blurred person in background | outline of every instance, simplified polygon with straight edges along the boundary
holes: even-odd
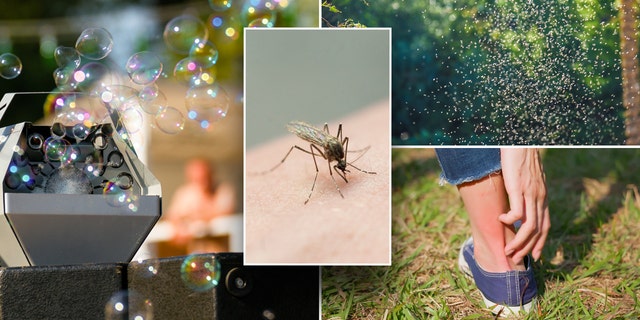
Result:
[[[233,186],[219,181],[214,169],[205,158],[196,158],[189,161],[185,167],[185,183],[176,190],[164,219],[173,226],[173,236],[170,242],[172,246],[186,249],[186,253],[223,252],[228,251],[228,237],[211,236],[210,232],[212,223],[219,218],[235,214],[235,194]]]

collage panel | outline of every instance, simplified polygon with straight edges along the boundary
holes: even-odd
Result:
[[[634,5],[624,5],[612,0],[578,2],[518,0],[512,1],[443,0],[422,2],[393,0],[371,2],[358,0],[335,0],[324,4],[322,10],[322,27],[391,27],[393,31],[393,82],[392,145],[617,145],[638,143],[638,114],[637,33]]]
[[[373,29],[364,30],[292,29],[264,30],[245,29],[245,118],[246,134],[245,217],[245,264],[388,265],[391,257],[390,222],[390,29]]]
[[[640,252],[638,230],[640,219],[639,166],[640,148],[543,148],[537,150],[546,181],[550,228],[539,259],[529,256],[526,272],[514,273],[521,282],[510,289],[522,291],[508,299],[516,299],[516,307],[509,310],[498,307],[489,308],[486,300],[507,299],[484,281],[473,281],[483,275],[476,270],[493,268],[491,259],[480,262],[482,255],[475,255],[476,267],[472,267],[474,250],[469,250],[469,236],[480,234],[491,240],[496,235],[479,230],[498,223],[497,219],[473,220],[480,210],[505,204],[505,186],[510,177],[504,164],[496,170],[488,163],[503,162],[499,156],[506,152],[536,152],[536,149],[499,148],[394,148],[392,152],[393,252],[392,265],[388,267],[362,267],[322,266],[322,319],[479,319],[518,315],[521,319],[639,317],[637,295],[640,284],[638,280]],[[467,172],[460,176],[473,177],[472,172],[484,172],[475,180],[455,186],[457,172]],[[459,169],[469,164],[474,163],[471,170]],[[477,237],[472,244],[481,245]],[[530,306],[529,313],[523,310]]]

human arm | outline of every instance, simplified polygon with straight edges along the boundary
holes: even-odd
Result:
[[[501,148],[501,154],[502,172],[510,206],[510,211],[499,216],[498,220],[507,225],[513,225],[516,221],[521,220],[522,224],[515,236],[505,247],[505,254],[518,264],[530,251],[535,260],[539,259],[550,228],[550,222],[544,171],[538,150],[534,148]]]

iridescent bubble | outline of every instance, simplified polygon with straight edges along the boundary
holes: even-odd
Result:
[[[174,68],[174,77],[179,81],[189,84],[201,74],[203,73],[203,67],[200,62],[190,57],[187,57],[177,62]]]
[[[113,47],[113,39],[110,33],[105,28],[88,28],[83,31],[77,40],[75,46],[76,49],[79,54],[88,59],[95,60],[99,60],[105,58],[111,51]]]
[[[161,109],[155,117],[155,124],[158,129],[165,133],[170,134],[176,134],[180,132],[184,129],[185,119],[181,111],[173,107],[168,106]]]
[[[247,26],[250,28],[269,28],[273,27],[273,23],[268,19],[263,17],[263,18],[256,19],[250,22],[249,22]]]
[[[269,27],[274,27],[276,20],[276,15],[277,3],[273,1],[269,0],[249,0],[244,3],[241,13],[242,19],[243,17],[244,24],[248,26],[252,22],[259,21]]]
[[[22,63],[20,59],[15,55],[11,53],[4,53],[0,55],[0,77],[7,79],[13,79],[19,76],[22,70]]]
[[[142,110],[148,114],[155,116],[167,103],[166,97],[164,93],[158,89],[157,85],[153,84],[144,88],[140,90],[139,97]]]
[[[102,157],[100,153],[96,153],[97,159],[92,155],[87,155],[84,161],[83,171],[88,177],[93,178],[100,176],[104,173],[103,171],[104,167],[101,161]]]
[[[75,68],[71,66],[67,66],[65,67],[60,67],[55,70],[53,74],[54,81],[57,88],[64,91],[70,91],[74,89],[72,85],[72,81]]]
[[[107,66],[97,62],[89,62],[74,71],[71,81],[71,85],[79,91],[80,91],[92,94],[99,94],[103,92],[105,88],[113,84],[113,79],[110,71]]]
[[[127,291],[119,291],[112,296],[107,302],[105,306],[104,312],[105,316],[105,320],[119,320],[127,318],[128,314],[129,299]]]
[[[206,69],[216,64],[218,57],[219,53],[217,48],[212,42],[208,41],[201,41],[194,44],[191,48],[188,56],[199,62],[203,69]]]
[[[71,47],[60,46],[55,49],[54,53],[54,57],[58,67],[62,68],[69,67],[73,69],[77,68],[81,64],[81,59],[80,55],[76,49]]]
[[[83,123],[78,123],[73,126],[72,131],[73,134],[76,139],[82,140],[86,139],[90,132],[90,129]]]
[[[189,83],[190,87],[195,87],[199,86],[210,85],[214,83],[217,75],[217,67],[214,65],[193,78],[191,80]]]
[[[138,195],[134,193],[134,189],[132,188],[125,189],[120,186],[118,178],[115,178],[104,183],[103,194],[108,205],[115,207],[126,207],[132,211],[136,211],[138,204]]]
[[[163,65],[157,56],[153,53],[148,51],[140,52],[133,55],[129,58],[126,64],[126,70],[129,76],[134,83],[142,85],[147,85],[156,81],[162,72]]]
[[[127,107],[126,109],[120,112],[120,116],[119,120],[121,124],[125,127],[128,133],[135,133],[141,130],[143,126],[143,121],[144,119],[142,114],[139,109],[140,108],[134,107]]]
[[[143,320],[149,320],[153,319],[153,314],[154,314],[152,301],[133,290],[124,291],[124,290],[116,293],[109,299],[105,305],[104,313],[105,317],[105,320],[120,320],[124,319]]]
[[[45,140],[44,144],[44,148],[45,160],[50,161],[60,161],[63,156],[65,155],[66,151],[69,146],[69,144],[66,140],[53,137],[50,137]]]
[[[69,145],[60,159],[61,165],[68,165],[74,163],[78,161],[80,157],[80,152],[77,146],[73,145]]]
[[[128,86],[120,85],[112,85],[105,88],[105,89],[100,95],[102,102],[109,106],[110,110],[114,110],[123,111],[131,107],[137,108],[140,105],[139,92],[133,88]]]
[[[217,84],[193,87],[188,90],[186,96],[187,117],[198,122],[200,127],[205,130],[209,129],[212,123],[218,121],[226,116],[229,106],[229,98],[225,90]]]
[[[194,43],[207,40],[208,35],[208,31],[205,25],[200,20],[193,16],[189,15],[183,15],[174,18],[168,22],[164,30],[163,37],[168,48],[177,53],[182,54],[187,54]]]
[[[54,120],[66,126],[72,127],[79,124],[84,126],[88,128],[92,126],[95,122],[94,116],[90,112],[85,109],[77,106],[73,108],[68,108],[63,110],[59,110]]]
[[[228,10],[232,5],[232,0],[209,0],[209,6],[215,11],[222,12]]]
[[[202,292],[211,290],[219,284],[221,273],[221,266],[218,260],[212,255],[192,255],[187,257],[186,257],[181,266],[181,277],[185,285],[193,291]]]

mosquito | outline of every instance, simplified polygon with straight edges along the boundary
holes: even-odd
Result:
[[[311,190],[304,204],[308,203],[315,187],[316,182],[319,171],[316,156],[319,156],[327,160],[330,175],[338,192],[343,199],[344,197],[333,175],[331,163],[335,161],[337,163],[333,165],[333,171],[347,183],[346,173],[351,171],[347,170],[348,165],[349,166],[361,172],[368,174],[376,174],[376,172],[366,171],[355,166],[351,163],[347,162],[347,157],[349,137],[342,137],[342,124],[339,124],[336,136],[330,135],[328,124],[325,122],[323,130],[301,121],[292,121],[286,126],[289,131],[304,140],[310,143],[308,150],[296,145],[292,146],[281,161],[272,168],[264,173],[268,173],[273,171],[283,163],[295,148],[305,153],[312,155],[316,171]],[[367,148],[360,150],[364,152],[369,149]]]

